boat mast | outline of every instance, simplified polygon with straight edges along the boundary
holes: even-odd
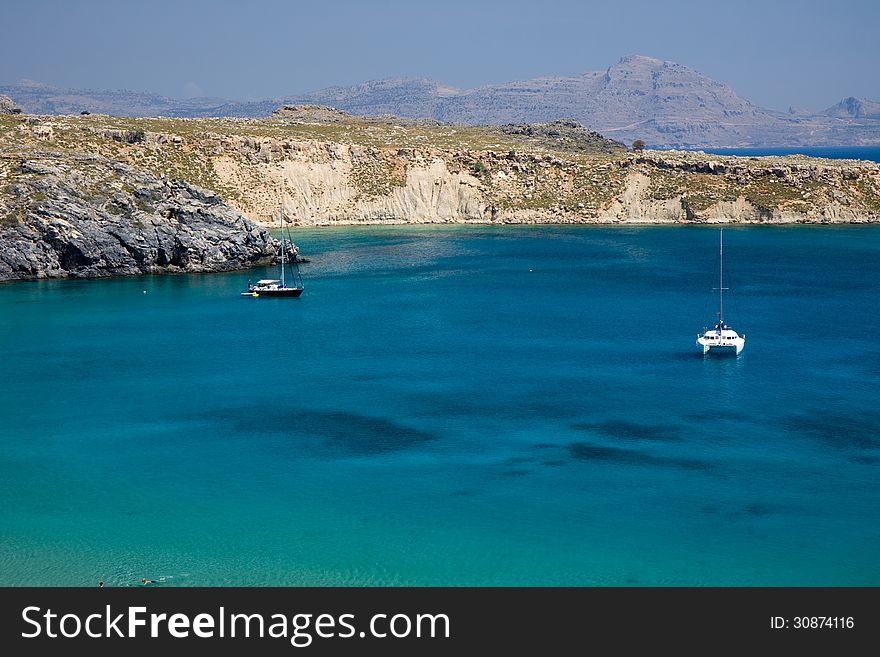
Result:
[[[724,325],[723,320],[723,249],[723,227],[720,231],[720,256],[719,277],[720,275],[719,284],[719,330],[723,329]]]
[[[279,222],[281,230],[281,287],[284,288],[285,286],[284,263],[285,251],[284,237],[283,224],[283,211],[282,206],[279,206]]]

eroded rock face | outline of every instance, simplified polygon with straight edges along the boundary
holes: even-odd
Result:
[[[20,161],[6,204],[0,208],[0,280],[70,277],[97,277],[146,273],[226,271],[271,262],[278,246],[265,229],[259,228],[212,193],[180,181],[166,181],[101,158],[78,158],[57,154],[43,154]]]
[[[4,95],[0,95],[0,115],[17,114],[21,112],[12,99]]]
[[[726,222],[777,223],[880,222],[880,165],[869,162],[836,162],[799,156],[773,158],[721,157],[699,153],[666,151],[616,152],[591,159],[561,151],[555,154],[456,150],[429,148],[375,148],[352,144],[236,136],[222,139],[213,159],[217,177],[253,220],[272,226],[279,202],[298,225],[320,225],[378,223],[613,223],[703,223]]]

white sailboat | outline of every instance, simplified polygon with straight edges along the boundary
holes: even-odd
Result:
[[[723,228],[720,233],[719,288],[719,299],[718,324],[712,329],[704,328],[702,333],[697,335],[696,344],[702,347],[704,355],[712,350],[726,352],[734,350],[737,355],[744,349],[746,334],[740,335],[731,327],[724,323],[723,306],[723,293],[725,289],[723,283]]]

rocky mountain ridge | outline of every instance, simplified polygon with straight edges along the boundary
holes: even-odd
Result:
[[[849,97],[842,100],[840,103],[825,110],[824,114],[828,116],[839,118],[870,119],[880,120],[880,102],[876,102],[853,97]]]
[[[374,81],[348,87],[334,87],[280,99],[250,102],[238,102],[210,98],[179,100],[138,92],[61,90],[30,82],[0,86],[0,93],[11,95],[26,112],[46,114],[75,114],[84,111],[133,116],[206,117],[267,117],[281,104],[324,104],[358,115],[390,115],[468,125],[522,123],[545,123],[568,117],[600,133],[628,144],[637,138],[656,148],[678,148],[772,146],[851,146],[880,144],[880,103],[851,97],[822,112],[795,111],[781,112],[761,108],[738,96],[732,89],[680,64],[639,55],[627,56],[606,69],[569,77],[551,76],[463,90],[430,80],[402,78]]]
[[[459,91],[430,80],[399,79],[378,81],[346,88],[333,88],[304,95],[301,100],[318,103],[329,103],[357,114],[396,113],[406,116],[425,116],[448,122],[478,125],[514,122],[544,122],[564,116],[572,118],[606,136],[628,143],[640,138],[654,148],[857,145],[880,144],[880,120],[869,112],[782,113],[759,107],[738,96],[729,86],[715,81],[684,65],[636,55],[625,57],[603,71],[591,71],[572,77],[544,77]],[[872,109],[877,103],[852,99]]]

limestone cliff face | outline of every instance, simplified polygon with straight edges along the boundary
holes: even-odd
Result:
[[[283,151],[287,157],[255,164],[229,156],[218,157],[213,164],[223,188],[236,190],[232,197],[242,199],[242,208],[257,221],[271,225],[279,204],[284,205],[285,215],[301,225],[458,222],[487,220],[487,200],[480,188],[480,181],[466,171],[451,171],[444,157],[427,153],[385,153],[352,145],[314,144],[297,144]],[[249,186],[255,178],[262,181],[262,193],[250,194]]]
[[[177,272],[203,272],[235,269],[272,261],[278,248],[266,230],[258,228],[212,193],[182,182],[164,181],[99,157],[73,158],[60,154],[45,153],[40,156],[15,162],[15,183],[8,188],[10,205],[0,204],[0,280],[81,277]]]
[[[860,223],[880,221],[880,165],[868,162],[835,161],[795,156],[780,158],[723,158],[688,152],[652,151],[619,154],[601,158],[527,153],[406,148],[374,148],[330,142],[237,138],[224,140],[212,153],[219,186],[229,194],[230,202],[256,221],[272,226],[280,203],[297,225],[476,222],[527,223]]]

